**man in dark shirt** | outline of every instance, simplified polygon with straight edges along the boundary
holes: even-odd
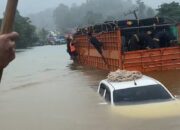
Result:
[[[157,46],[156,44],[153,40],[149,34],[145,33],[137,33],[139,34],[134,34],[129,41],[128,46],[128,50],[131,51],[140,50],[149,49],[158,48],[158,44]]]
[[[88,38],[90,43],[95,47],[98,52],[102,55],[102,44],[103,46],[102,42],[99,41],[96,37],[92,36],[92,33],[88,33]]]
[[[157,41],[157,45],[158,43],[161,48],[165,47],[169,47],[170,46],[170,42],[172,38],[171,37],[169,33],[167,31],[163,30],[164,31],[157,32],[153,39],[156,43]]]
[[[89,31],[88,36],[89,42],[94,46],[100,55],[101,55],[102,59],[109,69],[109,67],[108,62],[107,62],[105,57],[104,57],[102,49],[103,43],[99,41],[96,37],[92,36],[92,33],[90,32]]]
[[[70,44],[72,40],[69,35],[66,39],[67,45],[67,51],[71,57]]]

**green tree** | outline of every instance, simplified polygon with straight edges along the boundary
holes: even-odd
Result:
[[[37,32],[40,44],[44,45],[47,44],[47,39],[48,31],[46,29],[42,28],[43,29],[38,30],[38,32]]]
[[[103,17],[102,14],[98,13],[94,13],[93,11],[89,11],[86,13],[86,17],[85,15],[84,20],[85,24],[92,25],[97,23],[101,21]]]
[[[165,3],[163,4],[157,9],[158,13],[159,16],[163,16],[167,17],[172,18],[177,21],[180,22],[180,4],[177,2],[170,2],[172,3],[167,4],[169,3]]]
[[[66,31],[75,27],[81,27],[85,26],[89,24],[93,24],[100,23],[107,20],[118,20],[127,18],[130,19],[134,18],[134,15],[124,16],[124,14],[137,8],[138,7],[139,8],[139,12],[138,13],[140,17],[138,18],[145,18],[153,16],[154,12],[151,8],[147,7],[144,2],[141,1],[143,0],[138,0],[136,5],[132,1],[134,0],[87,0],[87,1],[81,4],[82,5],[77,5],[73,4],[72,8],[62,4],[61,4],[55,9],[54,14],[55,23],[57,28],[61,33],[66,32]]]
[[[55,9],[54,14],[55,23],[57,28],[60,32],[65,32],[67,28],[68,26],[69,28],[70,18],[69,7],[63,4],[61,4]]]
[[[31,26],[31,22],[29,18],[27,17],[22,17],[18,11],[17,11],[16,15],[15,22],[14,30],[18,32],[20,35],[20,37],[16,44],[16,47],[19,48],[25,48],[31,46],[33,46],[38,39],[36,32],[35,34],[36,28],[36,27],[32,25]]]
[[[14,28],[15,31],[19,33],[20,37],[17,41],[16,44],[16,48],[25,48],[30,46],[34,46],[35,42],[39,41],[38,40],[37,34],[35,33],[36,29],[36,27],[32,25],[31,26],[31,22],[29,18],[27,17],[22,17],[18,11],[16,13]],[[2,19],[1,18],[0,23],[2,23]]]
[[[151,8],[149,7],[147,10],[147,17],[154,17],[155,15],[155,11]]]
[[[146,13],[146,7],[144,3],[145,2],[140,1],[142,0],[138,0],[136,1],[138,5],[138,10],[139,18],[145,18],[146,16],[145,11]]]

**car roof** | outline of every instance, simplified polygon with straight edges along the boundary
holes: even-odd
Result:
[[[103,83],[110,85],[108,86],[113,88],[110,88],[116,90],[123,89],[138,87],[146,86],[150,85],[161,84],[161,83],[154,79],[144,75],[143,74],[142,78],[135,80],[130,81],[118,82],[112,82],[107,80],[107,79],[100,82]]]

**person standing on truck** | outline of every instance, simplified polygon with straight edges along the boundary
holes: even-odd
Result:
[[[150,49],[157,48],[155,45],[155,44],[149,33],[150,32],[145,32],[147,33],[140,33],[134,34],[131,38],[128,43],[128,51],[134,51],[139,50]]]
[[[161,31],[160,31],[156,33],[153,39],[154,43],[155,41],[157,45],[158,43],[160,48],[166,47],[170,47],[170,44],[172,43],[170,43],[173,38],[171,37],[170,33],[165,30]]]
[[[122,40],[121,38],[122,44],[122,51],[125,52],[129,49],[127,49],[126,41],[126,37],[122,35]]]

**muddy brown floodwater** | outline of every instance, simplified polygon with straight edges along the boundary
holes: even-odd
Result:
[[[0,89],[0,130],[180,130],[180,104],[178,100],[173,102],[164,103],[148,104],[133,106],[123,106],[115,107],[108,105],[100,105],[103,101],[96,92],[99,81],[107,76],[107,72],[75,65],[70,61],[68,56],[65,51],[65,46],[45,46],[24,50],[20,50],[18,51],[16,60],[4,71],[4,73]],[[150,73],[147,74],[163,82],[174,95],[180,95],[180,70],[172,71]]]

